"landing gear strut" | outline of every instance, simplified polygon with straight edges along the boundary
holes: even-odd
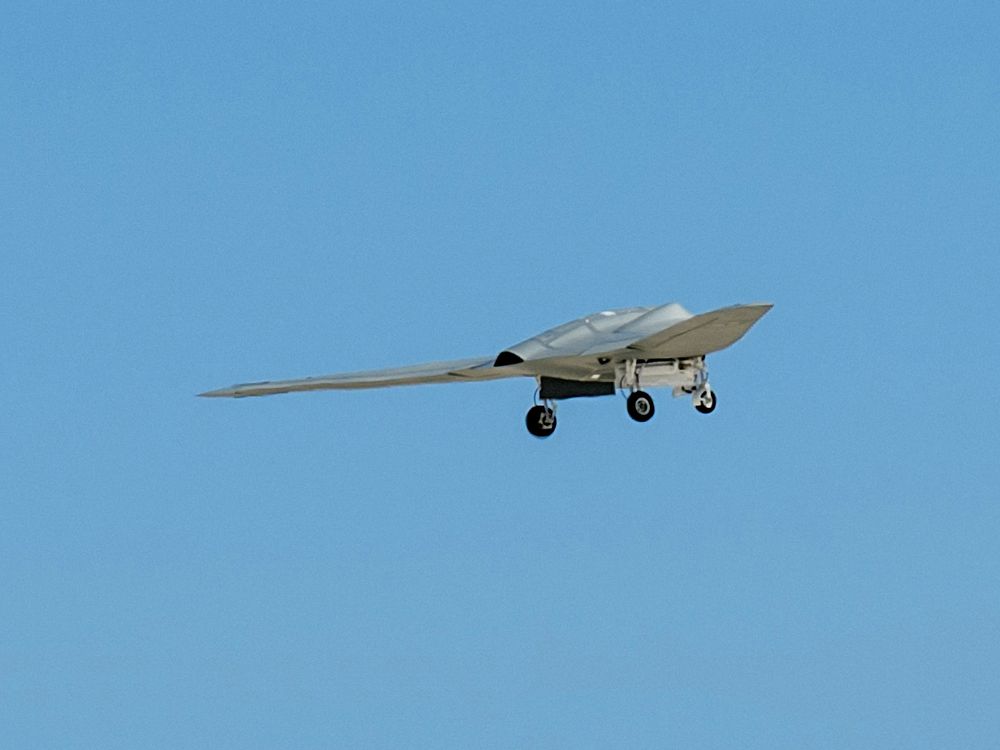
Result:
[[[617,372],[618,380],[618,387],[623,389],[628,388],[631,392],[627,399],[627,410],[630,417],[634,420],[640,422],[646,422],[653,417],[655,410],[652,398],[649,394],[640,389],[639,378],[640,364],[635,360],[626,360]]]
[[[703,414],[709,414],[715,410],[717,403],[717,398],[715,393],[706,382],[699,391],[698,389],[693,396],[694,409]]]
[[[651,419],[655,412],[653,401],[649,394],[641,390],[636,390],[630,394],[627,400],[627,410],[630,417],[634,420],[640,422],[645,422]]]
[[[527,413],[525,420],[529,433],[538,438],[545,438],[553,434],[556,428],[557,422],[554,410],[547,405],[534,405]]]

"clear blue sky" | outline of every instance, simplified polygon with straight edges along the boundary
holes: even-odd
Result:
[[[0,38],[0,746],[12,748],[473,748],[718,748],[995,747],[1000,736],[1000,494],[998,407],[1000,242],[1000,12],[993,3],[613,5],[315,4],[44,3],[5,8]],[[531,381],[208,401],[193,394],[234,382],[491,354],[544,328],[601,308],[672,301],[697,311],[762,299],[777,305],[741,344],[710,359],[720,408],[708,418],[661,392],[650,424],[631,423],[619,398],[566,402],[555,437],[540,443],[523,430]]]

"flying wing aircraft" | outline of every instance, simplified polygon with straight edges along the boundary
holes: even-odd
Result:
[[[733,345],[773,306],[768,303],[736,305],[694,315],[675,302],[659,306],[623,308],[603,311],[565,323],[505,349],[492,356],[290,380],[247,383],[199,394],[206,397],[250,397],[302,391],[372,388],[430,383],[469,382],[514,377],[530,377],[536,380],[535,405],[526,413],[527,430],[540,439],[551,435],[556,427],[556,402],[569,398],[613,395],[619,390],[628,391],[627,412],[635,421],[646,422],[654,415],[653,399],[641,387],[672,387],[674,397],[689,395],[696,410],[706,414],[715,410],[718,398],[709,383],[705,356]]]

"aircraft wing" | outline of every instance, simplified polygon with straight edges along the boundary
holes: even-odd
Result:
[[[358,372],[334,374],[293,380],[268,381],[240,384],[199,394],[205,397],[236,397],[260,396],[303,391],[343,389],[358,389],[420,384],[493,379],[516,376],[522,374],[507,368],[493,368],[493,358],[480,358],[428,363],[404,367]]]
[[[326,375],[293,380],[267,381],[241,384],[200,394],[207,397],[236,397],[259,396],[302,391],[373,388],[405,385],[485,380],[522,376],[544,376],[575,380],[609,379],[614,377],[616,362],[629,359],[668,359],[700,356],[726,348],[741,338],[773,305],[766,303],[732,306],[693,316],[675,304],[637,312],[642,314],[619,328],[599,330],[590,318],[575,321],[539,335],[502,352],[499,356],[429,363],[396,368]],[[512,363],[500,362],[505,355],[510,355]]]
[[[774,306],[768,302],[743,305],[736,305],[693,316],[660,331],[631,342],[625,347],[625,351],[651,358],[677,358],[703,355],[726,348],[742,338],[757,321]]]

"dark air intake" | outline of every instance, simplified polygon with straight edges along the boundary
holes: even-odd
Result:
[[[502,351],[497,357],[494,363],[494,367],[499,367],[521,363],[525,360],[511,351]]]

